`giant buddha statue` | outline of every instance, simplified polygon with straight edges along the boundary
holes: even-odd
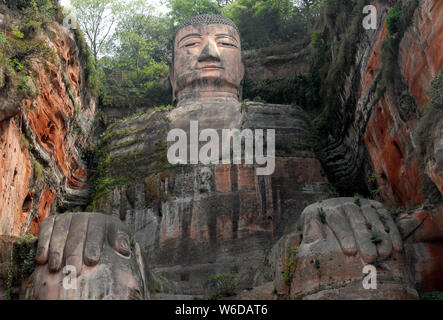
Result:
[[[306,205],[328,196],[328,182],[313,148],[316,139],[303,110],[296,106],[276,105],[259,102],[241,102],[241,85],[245,72],[242,60],[240,34],[232,20],[218,15],[199,15],[186,20],[178,29],[174,40],[173,63],[170,74],[175,108],[171,112],[149,114],[117,124],[116,128],[132,125],[135,121],[148,123],[150,127],[137,138],[144,141],[143,148],[154,155],[159,152],[152,147],[156,142],[167,143],[167,130],[180,129],[191,135],[193,121],[198,121],[198,130],[213,129],[219,132],[225,129],[271,129],[275,131],[275,169],[268,175],[256,175],[258,164],[219,162],[200,163],[191,161],[174,168],[174,174],[151,173],[146,179],[119,186],[106,198],[102,213],[65,213],[47,218],[40,226],[37,256],[38,266],[33,276],[34,286],[27,296],[40,299],[148,299],[153,285],[146,282],[147,275],[167,287],[171,294],[203,297],[209,276],[215,274],[236,274],[239,286],[270,288],[269,295],[255,296],[264,299],[276,291],[284,295],[282,276],[286,271],[289,248],[298,246],[301,264],[292,277],[299,282],[292,285],[295,297],[307,296],[333,277],[346,278],[346,274],[336,275],[332,272],[322,271],[323,275],[332,274],[326,280],[320,275],[321,262],[333,268],[332,258],[340,262],[353,280],[362,278],[362,266],[402,255],[402,242],[392,218],[387,220],[390,230],[380,222],[377,213],[383,211],[378,203],[362,201],[361,208],[349,199],[339,199],[310,206],[301,214]],[[387,279],[395,278],[388,287],[379,286],[377,298],[405,297],[404,264],[389,264],[391,271],[384,273]],[[349,291],[346,298],[365,298],[366,290]],[[369,225],[381,235],[376,242],[370,240],[371,231],[364,229]],[[303,274],[310,277],[303,286]],[[328,295],[337,299],[335,291]],[[358,281],[351,281],[353,286],[358,286]],[[333,290],[334,281],[327,290]],[[339,288],[347,285],[340,281]]]

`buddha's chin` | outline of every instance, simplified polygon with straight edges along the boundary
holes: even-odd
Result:
[[[218,68],[206,68],[200,70],[200,74],[199,78],[202,79],[204,79],[208,81],[215,81],[215,80],[223,78],[223,70]]]

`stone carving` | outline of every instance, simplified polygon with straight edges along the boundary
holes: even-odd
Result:
[[[281,262],[276,264],[276,277],[274,283],[279,290],[294,299],[414,299],[418,298],[417,292],[407,285],[407,276],[402,239],[396,224],[382,204],[372,200],[347,198],[334,198],[315,203],[305,208],[298,222],[297,231],[284,237],[273,249],[276,260]],[[370,276],[367,271],[363,271],[365,266],[375,266],[377,287],[364,288],[363,283],[365,276]],[[289,292],[284,291],[289,288]]]
[[[97,213],[66,213],[61,215],[52,216],[44,220],[40,227],[36,258],[38,265],[32,276],[34,285],[25,289],[25,298],[36,299],[47,299],[51,300],[68,299],[94,300],[99,299],[142,299],[150,294],[145,290],[144,271],[139,245],[134,243],[125,224],[115,217]]]
[[[238,30],[232,20],[216,15],[200,15],[188,19],[179,27],[174,40],[173,65],[170,75],[173,91],[173,96],[180,106],[185,100],[206,97],[231,97],[238,101],[240,96],[241,81],[244,75],[244,67],[241,61],[241,45]]]
[[[239,165],[201,166],[197,168],[186,166],[167,182],[149,185],[169,185],[157,193],[172,195],[160,205],[161,213],[154,217],[148,215],[153,212],[134,205],[134,222],[127,222],[148,248],[156,271],[175,285],[179,294],[201,294],[201,288],[210,273],[236,271],[243,276],[263,260],[266,246],[291,228],[301,213],[303,200],[310,201],[324,194],[327,181],[312,150],[312,135],[299,107],[250,103],[241,108],[241,81],[244,75],[239,33],[231,21],[219,16],[199,16],[187,21],[179,28],[174,41],[174,66],[171,71],[171,82],[177,107],[167,115],[168,120],[158,119],[158,127],[189,129],[189,120],[199,120],[199,129],[250,128],[276,128],[277,162],[275,173],[270,177],[260,179],[253,174],[253,168]],[[142,286],[144,270],[137,243],[132,249],[129,232],[117,218],[93,213],[69,214],[48,218],[41,226],[37,259],[39,266],[34,274],[35,284],[32,296],[39,299],[114,299],[149,298],[149,292]],[[335,272],[337,262],[348,267],[338,278],[355,280],[362,277],[363,263],[374,263],[379,257],[388,261],[392,256],[394,263],[383,262],[390,268],[389,275],[397,278],[399,287],[383,287],[378,293],[384,297],[398,297],[403,287],[402,241],[392,220],[387,218],[385,227],[376,216],[383,210],[379,204],[361,200],[361,210],[349,200],[333,199],[325,202],[325,223],[318,216],[318,204],[307,208],[300,219],[304,237],[298,252],[300,262],[291,285],[291,298],[297,298],[329,284],[329,277],[312,278],[319,273],[311,274],[311,256],[315,255],[321,265],[329,265],[328,272]],[[62,268],[66,265],[73,265],[81,271],[78,277],[80,292],[73,295],[63,292],[60,282],[63,277]],[[364,219],[370,222],[374,229],[381,232],[379,245],[371,243]],[[254,285],[264,284],[258,273],[247,277],[253,278]],[[344,297],[359,298],[360,291],[350,291]],[[124,193],[117,190],[120,200],[111,203],[124,203]],[[153,143],[148,130],[146,141]],[[140,221],[149,221],[145,228]],[[267,260],[278,261],[275,256]]]

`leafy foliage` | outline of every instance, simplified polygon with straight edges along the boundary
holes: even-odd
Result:
[[[239,28],[242,40],[242,45],[243,49],[259,48],[278,43],[284,42],[303,37],[305,30],[303,26],[302,16],[299,11],[292,1],[288,0],[236,0],[223,9],[223,14],[233,20]]]
[[[114,0],[72,0],[70,1],[78,23],[81,29],[85,34],[88,44],[92,51],[95,62],[97,61],[99,55],[102,51],[104,47],[112,29],[118,18],[118,14],[121,12],[122,8],[120,1]]]
[[[298,247],[299,246],[294,246],[290,248],[290,251],[288,256],[286,260],[285,269],[283,276],[286,286],[290,286],[292,281],[293,276],[297,269],[297,262],[296,258]]]
[[[420,120],[417,130],[417,141],[422,158],[426,159],[434,148],[434,140],[432,136],[433,133],[437,127],[436,127],[443,117],[443,68],[434,78],[431,82],[430,88],[428,93],[431,100],[425,108],[424,114]]]
[[[400,25],[399,27],[401,15],[401,6],[397,3],[388,13],[388,15],[386,19],[387,28],[390,35],[392,35],[396,33],[400,30]]]
[[[211,298],[213,299],[217,299],[221,297],[227,297],[235,295],[236,289],[237,291],[236,273],[232,273],[220,274],[213,274],[209,276],[209,279],[215,287],[215,289],[212,293]]]
[[[52,62],[56,62],[57,54],[41,39],[31,36],[25,32],[23,25],[11,29],[9,35],[5,32],[0,32],[0,71],[0,92],[7,92],[10,97],[14,97],[15,100],[19,101],[23,98],[33,96],[37,93],[37,89],[32,77],[28,69],[30,65],[30,59],[34,57],[42,57]],[[38,5],[36,10],[39,11]]]
[[[25,233],[18,241],[14,243],[12,249],[11,254],[11,258],[8,271],[8,290],[7,295],[9,299],[12,299],[12,286],[18,286],[21,280],[27,277],[34,271],[36,264],[35,258],[37,242],[37,238],[30,234]]]
[[[420,299],[423,300],[443,300],[443,292],[441,291],[431,291],[433,292],[428,292],[420,293]]]
[[[149,7],[144,6],[137,2],[125,10],[133,12],[122,16],[106,49],[110,55],[99,59],[99,66],[101,70],[103,86],[100,97],[100,103],[102,107],[133,108],[149,107],[167,104],[172,100],[170,89],[166,83],[169,70],[168,64],[171,58],[172,31],[168,19],[152,15]]]
[[[168,6],[171,10],[169,14],[173,24],[178,25],[186,19],[195,15],[206,14],[221,14],[221,9],[219,4],[213,1],[209,0],[168,0]],[[221,1],[220,5],[222,5]]]
[[[372,231],[371,239],[370,239],[372,243],[376,244],[376,245],[381,243],[382,242],[382,238],[381,237],[376,231]]]

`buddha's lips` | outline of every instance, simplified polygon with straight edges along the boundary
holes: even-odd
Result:
[[[223,69],[222,67],[215,65],[209,65],[201,67],[200,66],[199,70],[210,70],[219,69]]]

